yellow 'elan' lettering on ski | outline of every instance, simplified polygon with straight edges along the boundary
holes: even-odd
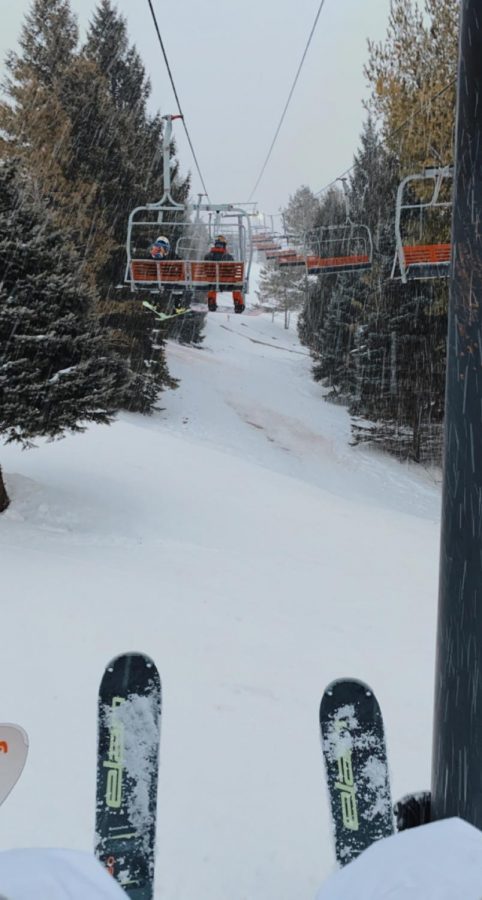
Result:
[[[347,749],[337,760],[338,768],[338,779],[335,783],[335,789],[340,792],[340,799],[343,824],[345,828],[355,831],[359,830],[359,821],[356,797],[356,789],[353,771],[351,750]],[[337,731],[348,730],[347,721],[339,720],[334,724]]]
[[[108,769],[106,784],[106,791],[105,800],[108,807],[117,809],[121,807],[122,803],[123,761],[123,742],[124,734],[123,723],[115,717],[115,711],[125,700],[119,697],[114,697],[112,703],[109,736],[109,740],[108,759],[103,761],[103,766]]]

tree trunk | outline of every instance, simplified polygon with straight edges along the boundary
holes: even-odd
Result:
[[[0,513],[6,510],[9,505],[10,501],[8,496],[3,478],[1,467],[0,468]]]

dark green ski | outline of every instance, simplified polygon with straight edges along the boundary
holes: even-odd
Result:
[[[98,744],[95,854],[100,861],[117,880],[131,900],[152,900],[153,896],[159,744],[161,712],[161,682],[156,666],[150,658],[140,653],[127,653],[112,660],[105,670],[99,690],[98,709]]]
[[[325,691],[320,708],[320,721],[323,753],[335,835],[336,861],[343,867],[378,839],[391,835],[394,831],[388,766],[383,723],[379,705],[371,689],[365,683],[352,679],[342,679],[332,682]]]

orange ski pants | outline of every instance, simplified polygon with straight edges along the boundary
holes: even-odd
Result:
[[[244,304],[243,296],[242,292],[238,291],[233,291],[232,293],[234,304]],[[208,299],[208,302],[216,302],[217,298],[217,291],[210,290],[207,295]]]

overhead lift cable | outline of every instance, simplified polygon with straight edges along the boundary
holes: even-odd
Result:
[[[314,35],[325,0],[321,0],[316,16],[301,59],[299,66],[292,85],[283,111],[271,145],[257,180],[248,200],[251,200],[257,189],[266,169],[279,134],[298,80],[311,42]]]
[[[159,42],[166,66],[171,84],[178,107],[179,114],[182,119],[187,138],[198,173],[204,192],[209,202],[209,196],[200,168],[193,144],[189,132],[181,106],[174,80],[169,63],[163,41],[161,35],[156,15],[151,0],[147,0],[153,20]]]

